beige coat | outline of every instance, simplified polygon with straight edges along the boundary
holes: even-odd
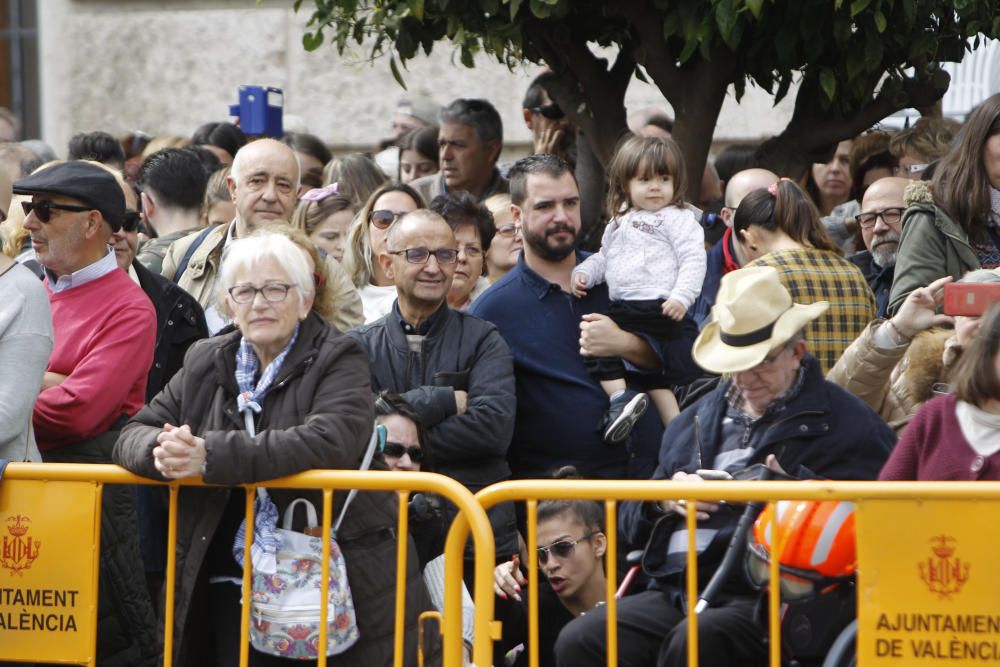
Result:
[[[221,261],[222,251],[231,225],[235,223],[220,225],[209,234],[193,253],[186,269],[178,281],[179,286],[194,296],[205,309],[214,302],[213,290]],[[360,297],[350,278],[338,262],[327,258],[330,288],[334,296],[334,318],[329,322],[342,331],[347,331],[364,323],[363,307]],[[199,230],[172,243],[167,251],[162,263],[162,275],[172,280],[186,252],[202,230]]]
[[[851,392],[872,408],[899,433],[922,404],[931,397],[934,384],[945,381],[960,352],[952,331],[936,328],[919,333],[909,345],[891,349],[880,349],[874,345],[874,332],[886,322],[875,319],[846,350],[825,378]]]

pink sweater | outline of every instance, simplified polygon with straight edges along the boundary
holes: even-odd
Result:
[[[143,291],[124,271],[116,270],[95,280],[59,293],[52,293],[46,280],[52,311],[55,340],[47,371],[69,376],[62,383],[41,392],[34,407],[33,422],[39,450],[57,449],[104,433],[122,414],[133,415],[142,407],[148,371],[152,362],[156,333],[156,315],[153,306]]]
[[[956,398],[952,395],[932,399],[923,405],[907,426],[880,474],[880,480],[926,480],[951,481],[1000,480],[1000,452],[984,458],[975,452],[962,433],[956,414]]]

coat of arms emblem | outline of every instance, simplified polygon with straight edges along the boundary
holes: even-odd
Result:
[[[937,593],[940,599],[949,599],[959,592],[968,579],[971,565],[962,561],[959,557],[953,557],[957,546],[957,539],[951,536],[939,535],[930,539],[932,555],[918,565],[921,578],[932,593]]]
[[[15,515],[7,518],[7,530],[9,535],[3,537],[0,553],[0,566],[10,571],[12,575],[23,576],[23,571],[29,569],[39,554],[41,542],[27,534],[29,529],[30,518],[23,515]]]

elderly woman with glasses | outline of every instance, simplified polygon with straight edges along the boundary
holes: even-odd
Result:
[[[217,300],[228,312],[236,328],[193,345],[182,369],[154,399],[125,427],[114,449],[114,461],[136,473],[159,481],[201,477],[218,488],[182,487],[178,504],[174,664],[237,664],[239,650],[242,569],[234,558],[234,540],[244,516],[245,494],[223,486],[259,483],[312,469],[357,469],[373,425],[368,366],[362,349],[314,312],[314,277],[304,251],[284,235],[263,232],[231,243],[222,262]],[[338,536],[355,602],[360,641],[336,659],[336,664],[389,665],[393,654],[394,585],[395,559],[396,504],[388,494],[362,493],[350,507]],[[416,615],[428,605],[414,565],[407,576],[407,665],[415,662]],[[320,507],[319,493],[276,489],[269,493],[280,514],[296,497],[308,497]],[[251,650],[251,665],[287,664],[287,660]],[[333,510],[336,514],[344,495],[339,493]]]
[[[388,229],[401,215],[425,206],[423,198],[410,186],[398,183],[389,183],[377,189],[369,198],[355,218],[349,231],[347,245],[343,261],[344,266],[359,291],[362,300],[366,325],[389,313],[396,296],[396,291],[392,279],[388,278],[378,260],[378,255],[386,251],[386,238]]]

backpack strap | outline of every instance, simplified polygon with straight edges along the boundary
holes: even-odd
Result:
[[[185,271],[194,253],[212,231],[216,228],[210,225],[203,230],[194,240],[185,253],[174,274],[172,279],[173,283],[177,283]]]

